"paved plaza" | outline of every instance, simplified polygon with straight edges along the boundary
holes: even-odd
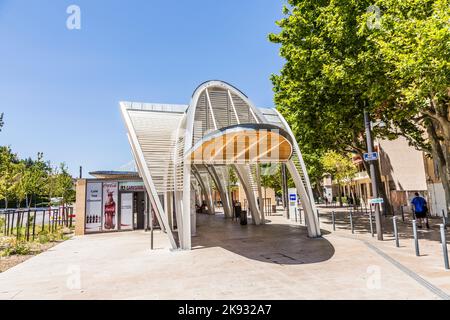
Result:
[[[155,251],[150,251],[150,234],[143,232],[118,233],[76,237],[51,249],[0,275],[0,299],[230,299],[234,300],[251,299],[448,299],[450,292],[450,273],[444,270],[439,242],[426,235],[427,231],[423,231],[421,243],[422,257],[415,257],[411,239],[407,238],[408,227],[401,228],[405,238],[401,242],[401,248],[396,248],[391,237],[387,236],[384,242],[374,241],[367,230],[364,217],[356,217],[357,232],[352,236],[345,211],[337,215],[337,232],[332,232],[330,209],[321,208],[321,225],[324,235],[321,239],[308,239],[305,226],[292,224],[280,215],[268,217],[269,223],[260,227],[249,225],[244,227],[235,222],[224,219],[222,215],[213,216],[199,215],[199,227],[193,241],[194,250],[173,252],[165,235],[159,232],[155,234]]]

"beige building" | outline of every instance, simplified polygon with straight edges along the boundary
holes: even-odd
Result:
[[[424,153],[409,145],[408,141],[403,136],[395,140],[378,140],[375,144],[375,148],[379,153],[380,159],[378,163],[382,177],[382,181],[388,197],[392,205],[395,212],[399,212],[402,205],[406,213],[410,210],[410,204],[415,192],[418,192],[426,198],[429,204],[430,211],[432,215],[442,215],[442,210],[445,209],[445,196],[433,161],[427,158]],[[357,175],[342,188],[342,196],[360,199],[363,205],[373,198],[371,183],[369,176],[365,169],[363,161],[360,156],[354,156],[353,160],[358,169]],[[324,196],[331,193],[333,198],[338,196],[338,189],[336,185],[331,183],[330,176],[324,179]]]

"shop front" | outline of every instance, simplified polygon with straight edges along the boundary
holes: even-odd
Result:
[[[105,179],[82,179],[77,181],[77,215],[76,234],[79,235],[139,230],[150,230],[151,220],[156,228],[157,222],[154,212],[149,204],[149,199],[142,179],[137,178],[127,179],[112,179],[115,177],[108,177]],[[153,220],[150,216],[150,211],[153,211]]]

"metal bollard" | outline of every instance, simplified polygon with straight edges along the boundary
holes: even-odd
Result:
[[[445,269],[448,270],[450,270],[448,254],[446,239],[445,230],[445,225],[441,224],[440,226],[441,240],[443,252]]]
[[[415,248],[416,256],[420,256],[419,245],[417,229],[417,224],[416,220],[413,220],[413,232],[414,236]]]
[[[394,237],[395,235],[396,247],[398,248],[400,247],[399,242],[399,238],[397,226],[397,217],[393,217]]]
[[[332,215],[333,230],[334,231],[336,231],[336,220],[335,213],[333,210]]]
[[[445,212],[446,211],[442,210],[442,214],[443,220],[444,229],[447,229],[447,221],[446,217]]]
[[[353,217],[351,209],[350,211],[350,217],[349,215],[350,219],[350,222],[352,234],[354,234],[354,230]]]
[[[401,208],[402,221],[405,222],[404,208],[403,205],[399,208]]]
[[[154,250],[154,229],[152,225],[151,232],[151,250]]]
[[[320,231],[320,213],[318,209],[317,210],[318,225]]]

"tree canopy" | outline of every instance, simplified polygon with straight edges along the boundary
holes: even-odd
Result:
[[[281,29],[280,34],[272,34],[268,37],[272,42],[281,44],[280,55],[287,60],[279,75],[272,76],[277,107],[291,125],[306,159],[309,153],[319,158],[329,151],[335,151],[342,154],[352,152],[361,155],[367,150],[364,138],[365,131],[363,110],[367,110],[373,115],[378,106],[390,96],[391,80],[385,72],[386,64],[379,49],[371,39],[361,33],[361,28],[366,25],[369,18],[367,9],[373,2],[368,0],[359,1],[353,0],[330,1],[320,0],[290,0],[284,10],[286,17],[278,22]],[[389,131],[376,129],[375,137],[395,138],[394,134]],[[385,191],[379,182],[381,194],[387,199]]]
[[[10,147],[0,147],[0,200],[3,200],[6,209],[13,200],[20,207],[24,201],[26,207],[30,207],[34,201],[35,206],[38,198],[42,200],[47,204],[51,204],[50,198],[56,197],[61,198],[63,203],[72,203],[75,199],[75,193],[73,180],[67,170],[66,164],[61,164],[59,168],[52,168],[50,162],[44,162],[42,153],[38,154],[36,160],[30,158],[26,159],[19,159],[17,155],[13,153]]]
[[[432,155],[438,164],[448,203],[450,207],[450,188],[449,184],[450,164],[450,128],[449,113],[450,91],[450,8],[448,0],[419,0],[407,1],[382,0],[374,2],[379,6],[382,13],[381,27],[374,31],[365,29],[360,31],[378,47],[388,68],[384,71],[391,80],[391,94],[385,103],[380,105],[376,116],[389,125],[388,129],[394,132],[399,132],[407,138],[415,147]]]
[[[325,154],[329,151],[335,151],[343,155],[349,152],[361,154],[365,151],[363,109],[367,109],[372,119],[384,121],[387,125],[373,128],[375,138],[390,139],[403,135],[416,147],[431,153],[439,163],[444,187],[447,191],[447,201],[450,201],[450,188],[448,184],[450,156],[450,122],[448,117],[450,78],[449,66],[450,62],[450,12],[448,0],[374,0],[288,0],[288,5],[284,7],[285,17],[277,23],[281,29],[280,33],[268,36],[271,41],[281,45],[280,54],[286,61],[280,73],[272,76],[277,107],[292,126],[306,158],[308,154]],[[381,193],[386,200],[385,189],[380,188]]]

